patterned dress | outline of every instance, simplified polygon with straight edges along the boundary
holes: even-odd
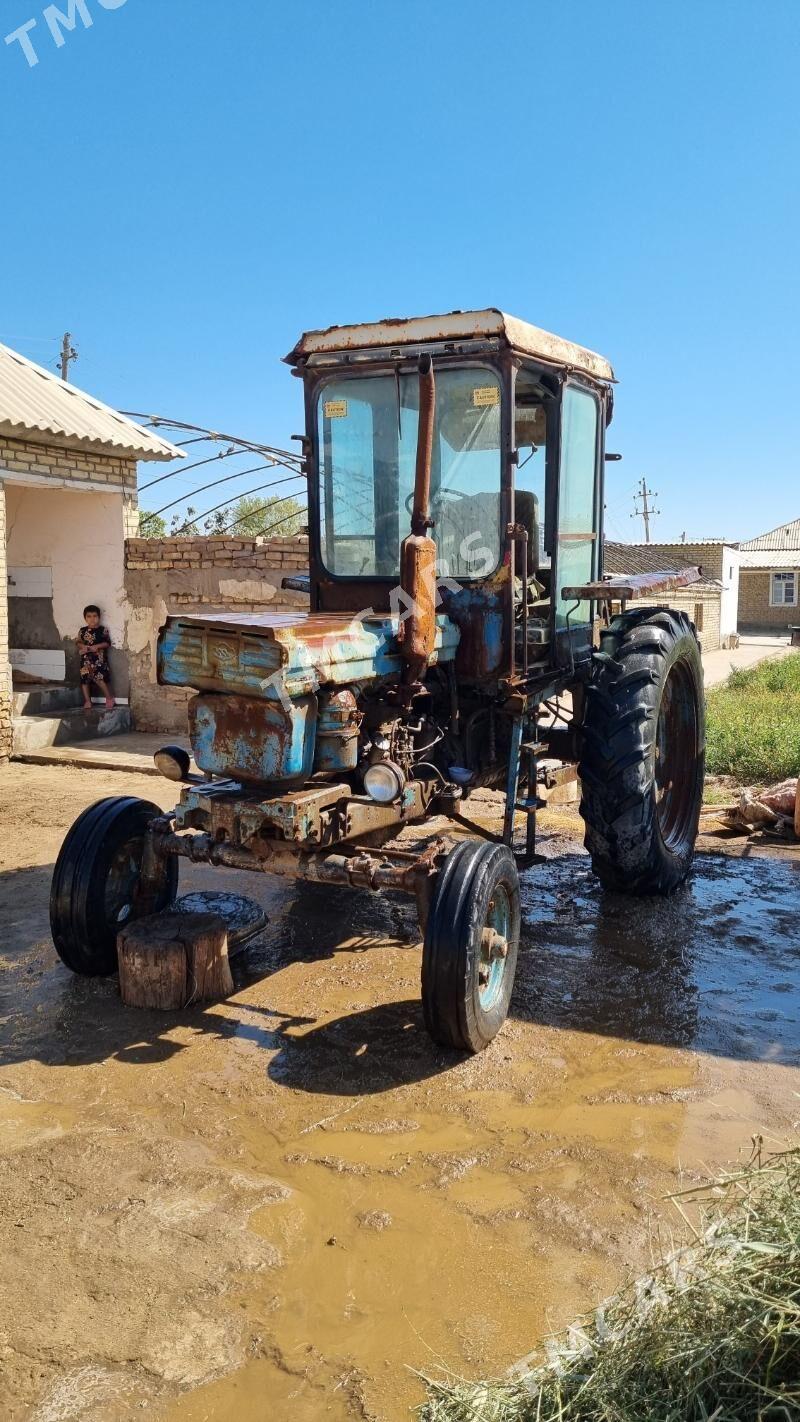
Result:
[[[80,653],[80,678],[82,683],[91,683],[99,678],[107,684],[111,677],[106,648],[98,651],[93,649],[97,643],[110,643],[111,639],[107,629],[101,625],[91,630],[87,625],[80,628],[79,639],[82,649]]]

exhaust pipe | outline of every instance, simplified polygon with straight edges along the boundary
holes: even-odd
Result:
[[[406,686],[417,689],[435,645],[436,545],[427,530],[432,526],[429,513],[431,473],[435,416],[435,379],[430,355],[421,355],[419,362],[419,417],[415,479],[410,535],[404,540],[401,550],[401,588],[403,592],[404,617],[399,629],[399,638],[405,663],[403,680]]]

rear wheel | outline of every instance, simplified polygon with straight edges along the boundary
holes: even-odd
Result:
[[[422,976],[422,1000],[426,1026],[433,1039],[442,1045],[475,1053],[484,1049],[495,1037],[506,1020],[515,976],[520,930],[520,899],[517,866],[509,847],[469,839],[457,845],[448,856],[436,880],[429,902],[423,949]]]
[[[685,879],[692,861],[702,801],[705,753],[705,726],[702,664],[695,629],[685,613],[649,609],[618,616],[602,636],[587,694],[579,772],[582,788],[581,813],[586,823],[585,844],[592,857],[593,868],[606,888],[637,894],[669,893]]]
[[[131,797],[113,797],[99,801],[85,811],[72,826],[62,846],[53,874],[50,901],[50,922],[54,943],[61,959],[74,973],[87,976],[105,976],[117,971],[116,938],[121,928],[137,916],[137,911],[158,912],[167,907],[176,895],[179,865],[173,857],[159,863],[159,881],[146,896],[143,892],[142,865],[145,833],[151,820],[162,813],[157,805]]]

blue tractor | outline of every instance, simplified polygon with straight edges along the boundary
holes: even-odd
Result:
[[[310,575],[288,583],[309,590],[309,611],[169,615],[158,642],[158,676],[162,684],[194,688],[189,715],[196,776],[185,753],[166,746],[156,763],[183,787],[171,815],[135,798],[105,799],[82,814],[67,836],[54,872],[51,906],[52,935],[63,961],[78,974],[113,973],[118,932],[131,918],[166,909],[176,892],[179,859],[368,891],[401,890],[416,897],[423,934],[422,995],[426,1026],[438,1044],[477,1053],[496,1036],[509,1010],[520,935],[519,867],[536,864],[536,817],[545,784],[577,773],[591,865],[606,887],[634,894],[667,894],[686,878],[695,848],[704,774],[704,713],[699,645],[689,617],[664,605],[664,594],[699,577],[697,568],[607,580],[602,571],[605,433],[613,412],[614,374],[604,357],[493,309],[308,332],[286,358],[304,384],[306,423],[303,447],[309,497]],[[505,794],[503,825],[490,830],[471,814],[470,799],[480,786]],[[424,829],[443,815],[457,828],[455,839]]]

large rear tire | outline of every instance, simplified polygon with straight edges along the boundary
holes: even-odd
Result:
[[[157,805],[132,797],[112,797],[97,802],[82,813],[67,834],[56,863],[51,886],[50,919],[53,940],[61,960],[76,974],[87,976],[107,976],[117,971],[117,934],[123,926],[137,916],[138,905],[146,903],[146,912],[160,912],[176,897],[179,863],[171,857],[160,865],[160,880],[146,900],[140,891],[144,838],[149,822],[162,813]]]
[[[601,636],[601,650],[595,654],[592,678],[587,691],[579,772],[582,789],[581,813],[585,821],[585,844],[592,857],[592,868],[607,889],[640,895],[669,893],[684,881],[692,863],[702,801],[705,758],[705,719],[701,654],[693,624],[683,612],[653,608],[619,615]]]
[[[518,870],[510,848],[470,838],[458,844],[449,854],[435,882],[428,909],[423,948],[422,973],[422,998],[425,1024],[432,1038],[441,1045],[474,1053],[484,1050],[498,1033],[507,1016],[515,975],[520,932],[520,902]]]

